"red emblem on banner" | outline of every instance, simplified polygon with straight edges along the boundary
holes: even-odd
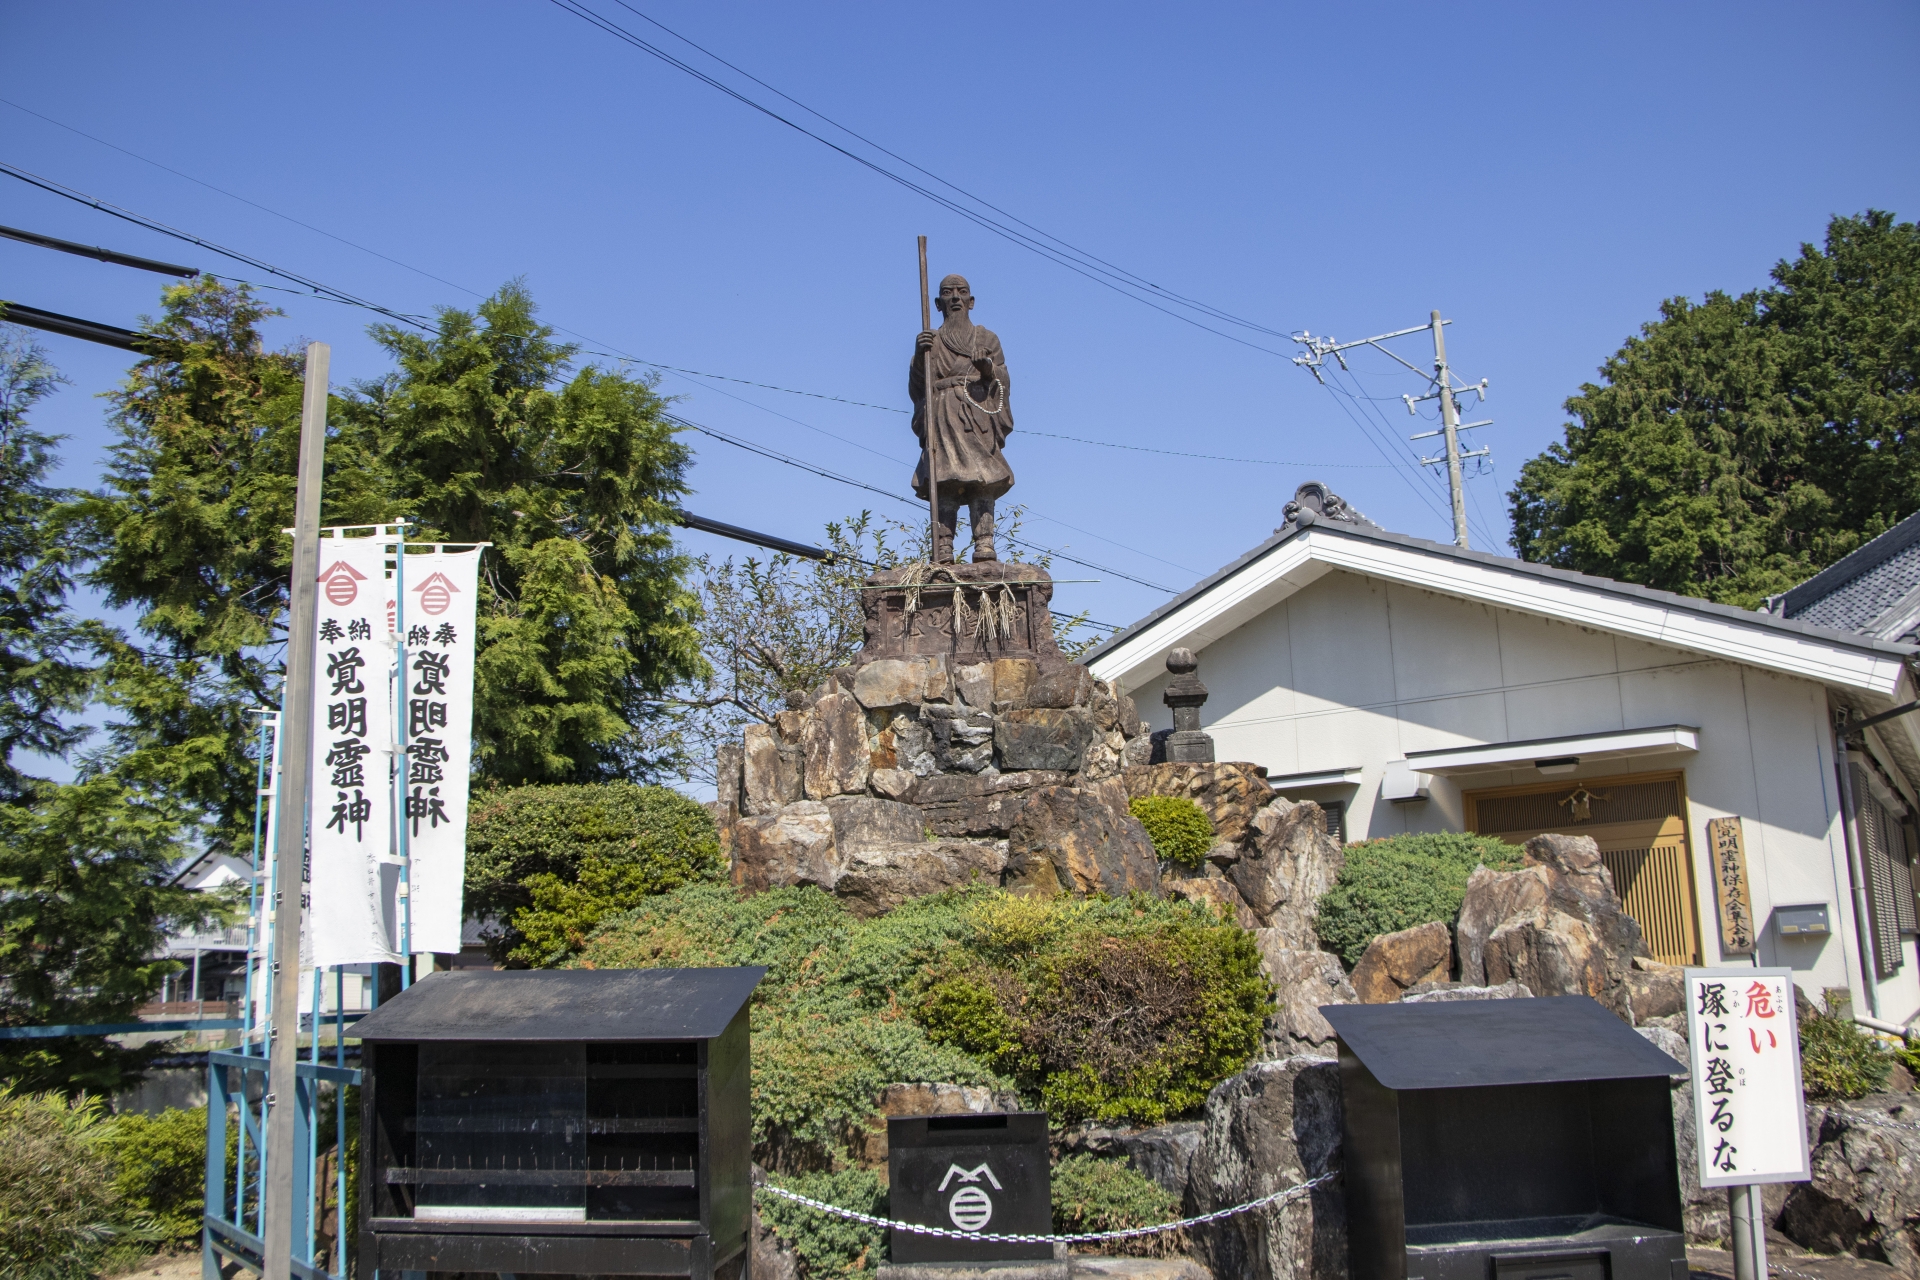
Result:
[[[419,593],[420,606],[427,615],[437,616],[445,611],[451,603],[451,595],[458,590],[444,574],[436,571],[412,589]]]
[[[364,580],[365,576],[344,561],[336,561],[319,574],[318,581],[324,585],[327,601],[336,607],[344,607],[353,603],[357,596],[358,582]]]

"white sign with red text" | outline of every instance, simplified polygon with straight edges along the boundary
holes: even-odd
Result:
[[[1730,967],[1685,969],[1688,1028],[1700,1182],[1704,1186],[1750,1185],[1810,1180],[1810,1173],[1792,969],[1786,968]]]

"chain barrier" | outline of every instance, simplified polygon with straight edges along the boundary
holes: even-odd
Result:
[[[768,1184],[763,1184],[755,1189],[805,1206],[863,1224],[921,1235],[997,1243],[1082,1243],[1156,1234],[1202,1225],[1286,1201],[1317,1188],[1339,1175],[1336,1170],[1243,1204],[1197,1216],[1159,1225],[1102,1232],[1062,1234],[996,1234],[935,1227],[882,1218],[835,1205]]]

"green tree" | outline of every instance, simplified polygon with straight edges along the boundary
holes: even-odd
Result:
[[[249,836],[255,802],[249,709],[278,704],[292,544],[283,531],[292,524],[304,357],[264,349],[258,325],[272,314],[247,289],[204,278],[165,290],[162,315],[142,326],[156,337],[110,401],[116,438],[103,488],[80,498],[65,514],[91,562],[86,577],[114,606],[139,608],[138,636],[107,639],[100,698],[120,714],[110,731],[118,772],[166,790],[207,817],[216,848],[240,848]],[[382,478],[352,431],[335,429],[328,445],[323,517],[331,523],[364,523],[387,515]]]
[[[33,430],[28,421],[31,408],[64,381],[47,359],[45,351],[22,330],[0,324],[0,801],[19,799],[30,784],[15,755],[23,750],[51,756],[62,755],[82,740],[85,731],[63,718],[85,704],[92,679],[85,657],[85,639],[66,602],[71,583],[70,551],[53,526],[53,517],[66,495],[46,484],[57,438]]]
[[[665,688],[701,674],[697,599],[684,583],[688,562],[673,549],[672,532],[689,457],[650,382],[593,366],[568,374],[576,347],[555,342],[526,289],[514,282],[470,312],[446,309],[427,336],[384,324],[371,332],[396,360],[398,372],[359,387],[348,418],[375,440],[397,513],[412,517],[423,539],[492,543],[483,560],[476,686],[475,738],[478,776],[507,783],[595,781],[649,774],[678,764],[657,749]]]
[[[1697,303],[1675,297],[1601,368],[1605,385],[1586,384],[1568,402],[1564,440],[1526,463],[1510,496],[1515,543],[1522,558],[1748,607],[1834,562],[1920,506],[1920,458],[1911,449],[1920,420],[1920,228],[1880,211],[1830,220],[1824,248],[1805,243],[1798,258],[1775,265],[1772,286],[1733,297],[1714,291]]]

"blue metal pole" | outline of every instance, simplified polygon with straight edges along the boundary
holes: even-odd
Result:
[[[308,1206],[306,1229],[306,1250],[302,1260],[311,1263],[315,1253],[317,1222],[314,1200],[324,1201],[324,1189],[318,1178],[317,1108],[310,1103],[304,1109],[304,1118],[309,1130],[306,1143],[307,1164]],[[320,1032],[322,1024],[322,967],[316,964],[313,969],[312,988],[312,1037],[310,1059],[316,1066],[320,1060]],[[319,1080],[308,1082],[313,1094],[312,1102],[317,1104]]]
[[[207,1145],[205,1159],[205,1214],[212,1219],[225,1221],[225,1165],[227,1110],[229,1102],[228,1067],[209,1062]],[[212,1229],[203,1224],[202,1280],[222,1280],[220,1260],[213,1246]],[[243,1201],[236,1200],[234,1219],[243,1218]],[[244,1131],[240,1137],[244,1148]]]
[[[347,1106],[347,1084],[336,1081],[336,1223],[334,1261],[334,1273],[343,1279],[348,1275],[347,1255],[349,1228],[349,1212],[345,1163],[349,1151],[346,1134]],[[335,1065],[344,1070],[344,969],[336,966],[336,1030]]]

